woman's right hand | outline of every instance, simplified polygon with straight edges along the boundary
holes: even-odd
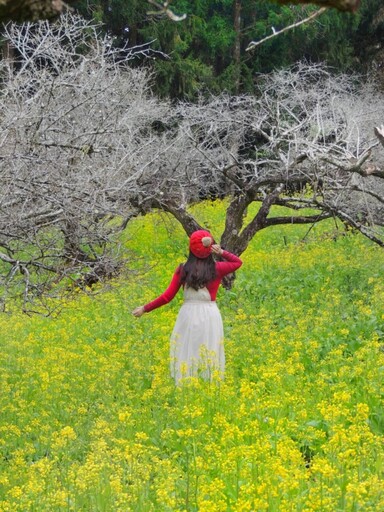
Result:
[[[136,308],[132,311],[132,314],[136,317],[141,317],[145,312],[144,306],[140,306]]]
[[[218,244],[213,244],[211,247],[212,252],[217,255],[220,256],[222,255],[223,251],[220,245]]]

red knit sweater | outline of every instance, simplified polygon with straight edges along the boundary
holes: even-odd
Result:
[[[208,283],[206,286],[210,294],[212,302],[216,300],[217,292],[223,277],[239,268],[242,264],[242,261],[235,255],[227,251],[223,250],[222,257],[227,261],[217,262],[215,263],[216,271],[216,278]],[[161,295],[154,300],[144,306],[144,311],[149,312],[170,302],[175,297],[181,286],[181,265],[176,270],[168,287]]]

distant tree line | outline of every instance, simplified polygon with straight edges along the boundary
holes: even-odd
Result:
[[[384,36],[384,8],[381,0],[362,0],[357,12],[350,14],[329,9],[314,21],[267,42],[252,52],[245,51],[250,41],[262,39],[273,32],[304,18],[317,9],[313,6],[293,5],[288,6],[266,0],[204,0],[175,0],[172,4],[173,12],[187,14],[186,18],[179,22],[173,22],[166,16],[148,16],[148,3],[141,0],[76,0],[74,6],[83,16],[93,18],[105,24],[105,29],[114,37],[114,44],[121,45],[129,41],[130,47],[156,39],[153,47],[169,55],[170,59],[153,59],[152,64],[156,77],[155,88],[157,93],[164,97],[196,99],[197,94],[226,92],[234,94],[253,91],[256,73],[265,73],[291,65],[299,60],[306,60],[310,63],[325,63],[339,71],[352,71],[366,72],[372,66],[379,71],[380,63],[381,42]]]
[[[296,0],[289,3],[285,0],[205,0],[174,0],[171,5],[172,12],[183,14],[178,22],[172,21],[165,11],[157,10],[164,4],[142,0],[46,0],[38,2],[34,0],[0,0],[0,21],[14,20],[18,22],[55,17],[62,11],[65,5],[69,5],[86,18],[102,22],[107,32],[111,35],[116,46],[134,46],[156,40],[152,46],[158,52],[154,57],[152,63],[156,78],[154,85],[156,92],[164,97],[195,99],[200,94],[226,91],[231,94],[253,91],[255,74],[269,72],[305,59],[312,64],[322,62],[343,72],[352,70],[362,72],[373,71],[381,79],[384,50],[382,43],[384,35],[384,8],[381,0],[315,0],[309,3],[305,0]],[[329,9],[313,22],[304,24],[281,36],[269,40],[252,52],[245,51],[250,41],[257,41],[305,18],[318,8],[313,5],[336,6],[341,10]],[[163,59],[165,53],[170,59]]]

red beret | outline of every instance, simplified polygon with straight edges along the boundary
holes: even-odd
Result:
[[[196,257],[201,258],[207,258],[211,253],[211,247],[214,241],[210,233],[204,230],[199,230],[192,233],[190,240],[189,246],[190,250]]]

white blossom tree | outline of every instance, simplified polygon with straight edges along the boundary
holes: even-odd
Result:
[[[4,34],[13,51],[13,57],[0,61],[1,96],[0,117],[0,282],[3,292],[3,305],[9,293],[23,295],[25,311],[39,298],[67,289],[70,282],[86,286],[118,272],[122,264],[118,248],[119,232],[133,216],[159,208],[173,215],[189,234],[200,225],[188,210],[191,204],[208,196],[229,198],[224,232],[218,235],[224,247],[240,255],[257,232],[272,225],[305,223],[310,224],[335,216],[383,247],[383,132],[384,104],[382,96],[369,84],[361,84],[355,76],[335,76],[323,67],[300,64],[291,69],[256,78],[254,96],[234,96],[222,95],[191,104],[159,101],[150,93],[150,78],[145,70],[131,65],[138,51],[151,56],[151,48],[114,49],[109,38],[100,35],[98,27],[75,16],[65,15],[53,25],[45,22],[6,26]],[[248,207],[254,201],[260,206],[253,219],[245,220]],[[273,205],[281,206],[285,214],[274,214]]]
[[[361,84],[356,77],[343,75],[335,76],[322,66],[299,64],[294,68],[258,78],[254,96],[229,97],[225,95],[202,101],[198,104],[178,104],[178,133],[173,155],[167,154],[158,164],[169,170],[166,185],[168,193],[156,198],[160,207],[166,209],[182,222],[187,233],[199,226],[188,211],[188,205],[206,193],[229,196],[230,202],[227,212],[225,230],[221,238],[222,245],[240,255],[259,230],[277,224],[313,223],[332,216],[337,217],[379,245],[384,246],[383,230],[384,174],[383,170],[384,152],[375,136],[374,129],[384,117],[384,98],[369,84]],[[245,225],[245,214],[249,205],[256,200],[261,206],[257,215]],[[273,205],[283,206],[287,214],[277,216],[270,212]],[[163,190],[160,181],[155,190]],[[309,214],[299,214],[309,209],[313,211]],[[160,179],[166,180],[163,172]]]
[[[89,283],[114,274],[120,264],[110,253],[117,250],[114,234],[118,228],[115,219],[126,219],[135,212],[129,200],[136,188],[136,180],[148,154],[143,148],[151,147],[152,139],[158,137],[155,127],[158,119],[165,119],[169,113],[167,105],[156,100],[150,93],[148,72],[127,65],[137,54],[150,52],[149,47],[114,50],[108,38],[99,35],[99,27],[76,16],[65,15],[56,23],[41,22],[21,25],[10,24],[5,27],[4,36],[13,50],[14,59],[5,59],[0,62],[1,90],[0,122],[1,128],[0,153],[0,237],[1,283],[5,291],[12,282],[13,289],[23,293],[25,305],[55,282],[67,277],[76,281],[81,274],[86,274],[82,282]]]

